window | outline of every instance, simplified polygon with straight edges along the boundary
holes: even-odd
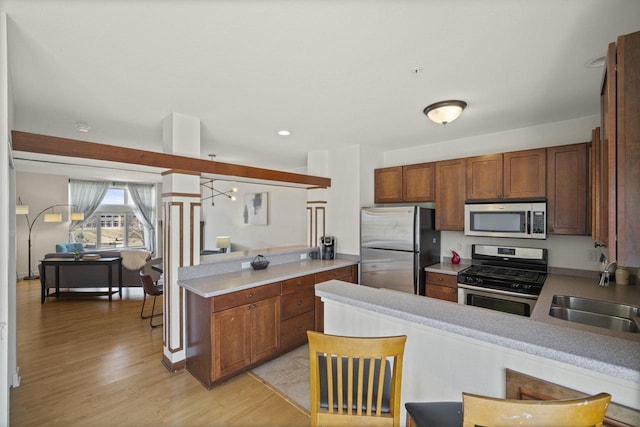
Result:
[[[93,215],[85,220],[81,227],[73,231],[76,241],[82,243],[86,249],[138,248],[146,247],[144,225],[136,216],[126,187],[114,187],[108,190],[99,207]]]

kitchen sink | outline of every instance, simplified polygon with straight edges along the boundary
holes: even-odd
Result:
[[[599,314],[626,318],[631,319],[640,316],[640,307],[619,303],[615,303],[579,297],[571,296],[555,295],[552,300],[552,306],[556,306]]]
[[[631,319],[594,313],[566,308],[564,307],[552,306],[549,313],[553,317],[572,322],[584,324],[608,329],[623,332],[638,333],[640,330],[634,321]]]

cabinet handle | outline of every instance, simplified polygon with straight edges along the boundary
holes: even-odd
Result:
[[[302,305],[302,300],[298,300],[297,303],[297,305],[300,305],[298,306]]]
[[[297,286],[302,286],[302,284],[299,280],[299,282],[297,282]]]
[[[251,306],[247,306],[247,310],[250,310],[251,308]]]
[[[251,308],[256,309],[256,305],[254,303],[251,307]]]
[[[253,296],[253,293],[250,293],[248,296],[248,298],[253,298],[254,294]]]
[[[439,280],[438,281],[442,282],[443,280],[443,278],[441,277],[437,279]]]

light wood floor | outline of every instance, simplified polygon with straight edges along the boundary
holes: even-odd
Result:
[[[141,289],[125,290],[122,301],[115,297],[111,304],[105,297],[53,300],[40,304],[40,286],[38,281],[20,281],[17,285],[17,346],[21,385],[10,392],[11,426],[304,426],[309,426],[309,416],[248,373],[242,374],[208,391],[186,371],[171,374],[162,365],[162,328],[152,330],[146,321],[139,318],[142,296]]]

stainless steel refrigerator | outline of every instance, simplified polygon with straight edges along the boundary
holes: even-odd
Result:
[[[362,208],[361,213],[360,284],[366,286],[391,289],[411,293],[424,295],[425,283],[425,267],[440,262],[440,232],[435,230],[435,209],[413,206],[398,207]]]

